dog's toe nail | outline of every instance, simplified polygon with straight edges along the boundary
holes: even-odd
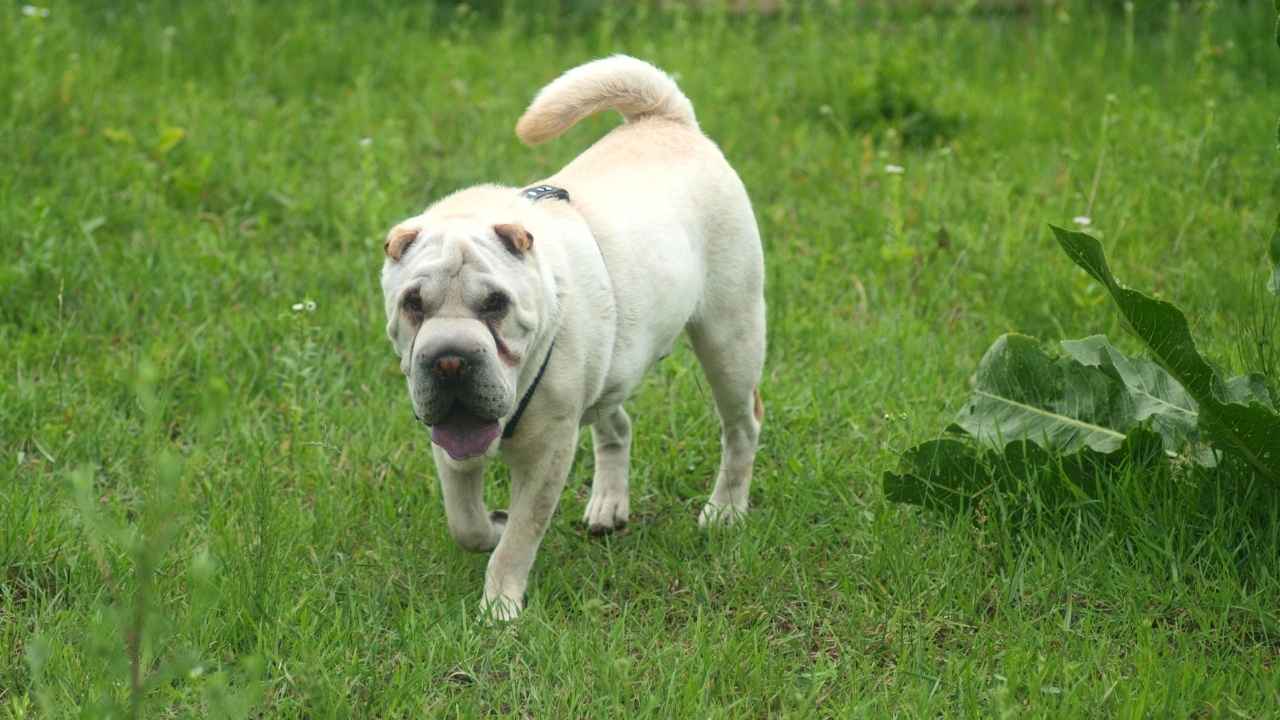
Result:
[[[490,518],[491,522],[498,522],[505,523],[508,519],[508,513],[504,510],[493,510],[490,514]]]
[[[599,537],[607,534],[613,531],[613,528],[600,524],[593,523],[589,527],[588,533],[592,536]]]

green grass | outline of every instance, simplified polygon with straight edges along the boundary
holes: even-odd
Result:
[[[113,10],[56,4],[47,18],[0,15],[0,716],[202,716],[251,710],[263,717],[1268,717],[1280,702],[1280,501],[1247,478],[1117,477],[1101,501],[1033,516],[1005,511],[953,523],[884,501],[878,480],[905,447],[935,435],[966,396],[966,381],[991,339],[1013,329],[1049,339],[1124,331],[1100,292],[1059,253],[1046,225],[1089,215],[1120,278],[1184,306],[1209,357],[1235,364],[1236,323],[1253,308],[1280,186],[1275,150],[1278,63],[1270,2],[1193,4],[1136,18],[1058,2],[1025,14],[922,15],[904,9],[810,10],[769,18],[594,7],[567,13],[327,2],[292,8],[233,2],[124,4]],[[770,347],[764,390],[768,413],[748,524],[704,535],[694,522],[718,461],[718,433],[708,391],[686,347],[662,364],[634,400],[632,523],[627,532],[598,541],[578,526],[592,469],[589,452],[580,455],[531,579],[530,607],[515,626],[484,627],[478,609],[485,557],[461,552],[448,537],[425,434],[414,422],[380,316],[381,237],[390,224],[454,188],[483,181],[528,182],[549,174],[617,121],[597,117],[546,148],[522,148],[511,127],[533,92],[568,66],[623,50],[672,70],[751,191],[767,249]],[[131,629],[138,628],[136,677],[145,682],[145,705],[131,709]],[[505,502],[505,471],[493,471],[490,503]]]

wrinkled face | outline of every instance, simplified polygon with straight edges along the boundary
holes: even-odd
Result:
[[[457,460],[480,456],[493,447],[501,431],[501,421],[512,413],[516,403],[517,377],[535,339],[544,302],[532,253],[532,238],[520,225],[487,225],[474,218],[425,219],[418,216],[396,226],[388,236],[382,283],[388,320],[387,332],[398,354],[416,417],[431,428],[433,441]]]

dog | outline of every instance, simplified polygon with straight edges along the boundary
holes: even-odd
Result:
[[[595,459],[592,489],[583,519],[593,536],[623,527],[628,522],[631,422],[622,404],[685,331],[710,387],[721,424],[722,455],[713,490],[699,517],[700,526],[733,523],[748,510],[748,494],[764,411],[759,388],[766,347],[763,250],[746,188],[716,145],[701,132],[691,103],[668,75],[647,62],[618,54],[571,69],[541,90],[516,125],[517,136],[529,146],[552,140],[585,117],[607,109],[619,110],[625,121],[554,175],[526,188],[487,184],[456,191],[388,231],[381,277],[389,337],[399,358],[415,415],[429,430],[450,533],[461,548],[491,553],[485,576],[482,608],[495,620],[512,620],[522,611],[531,566],[569,474],[581,426],[590,425]],[[487,511],[481,486],[487,462],[498,454],[509,464],[511,483],[509,511]]]

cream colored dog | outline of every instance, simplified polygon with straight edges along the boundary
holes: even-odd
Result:
[[[757,388],[765,355],[764,270],[758,230],[745,188],[714,143],[700,133],[691,104],[671,78],[645,61],[616,55],[571,70],[542,89],[515,128],[521,140],[532,145],[555,138],[588,114],[617,109],[627,120],[556,174],[530,190],[484,184],[452,194],[390,230],[381,278],[390,339],[396,348],[417,418],[430,428],[450,533],[462,547],[477,551],[491,551],[484,587],[484,605],[494,618],[511,619],[521,611],[531,564],[567,480],[581,425],[591,425],[595,458],[593,485],[584,520],[595,535],[626,524],[631,423],[622,405],[684,329],[709,381],[721,422],[722,459],[713,490],[698,523],[730,522],[745,512],[763,410]],[[486,511],[481,480],[489,458],[499,453],[509,463],[512,484],[509,513]]]

